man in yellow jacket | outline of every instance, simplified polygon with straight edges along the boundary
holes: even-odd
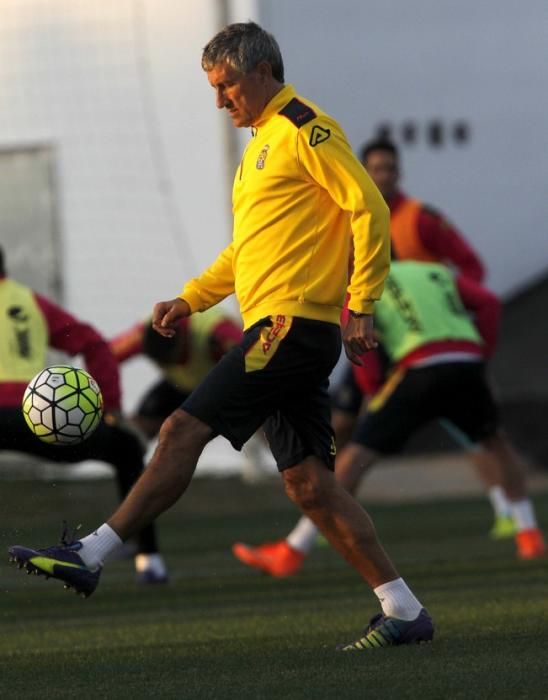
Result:
[[[54,576],[77,587],[97,583],[104,559],[135,531],[170,507],[185,492],[203,448],[216,434],[224,435],[238,450],[262,424],[288,494],[373,589],[383,607],[360,639],[340,647],[347,651],[432,640],[433,621],[395,569],[377,539],[373,524],[361,506],[336,482],[333,472],[335,444],[330,422],[328,378],[340,354],[340,312],[348,292],[350,319],[343,332],[346,354],[358,364],[360,355],[375,347],[372,315],[389,269],[389,211],[381,195],[354,155],[338,123],[284,82],[283,62],[276,40],[254,23],[228,25],[206,45],[201,59],[219,109],[226,109],[235,127],[251,127],[251,137],[235,176],[233,191],[234,240],[200,276],[188,282],[177,298],[154,305],[153,326],[162,335],[171,337],[178,319],[209,308],[235,292],[244,322],[243,342],[227,353],[190,397],[165,421],[160,432],[158,447],[145,473],[121,507],[96,532],[69,546],[39,551],[17,546],[10,548],[12,558],[39,572],[44,569],[44,560],[56,562]],[[354,249],[354,269],[349,282],[347,270],[351,242]]]

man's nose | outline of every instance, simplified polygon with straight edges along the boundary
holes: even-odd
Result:
[[[219,109],[223,109],[221,108],[225,107],[227,101],[223,91],[219,89],[216,93],[216,107]]]

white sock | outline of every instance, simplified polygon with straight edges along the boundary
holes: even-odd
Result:
[[[373,591],[378,598],[381,604],[383,612],[386,616],[393,617],[403,620],[410,621],[416,619],[423,607],[408,587],[402,578],[398,578],[376,587]]]
[[[504,490],[501,486],[493,486],[488,489],[487,494],[493,508],[496,517],[511,517],[511,507]]]
[[[146,570],[150,570],[158,576],[167,576],[167,569],[162,555],[155,553],[144,554],[144,552],[136,555],[134,560],[135,568],[138,573],[142,572]]]
[[[124,543],[114,530],[108,524],[104,524],[94,532],[80,540],[82,547],[78,552],[85,565],[92,570],[102,566],[107,556]]]
[[[538,526],[532,503],[529,499],[522,499],[524,500],[510,502],[511,512],[516,524],[518,532],[525,530],[538,528]]]
[[[306,555],[310,553],[316,542],[319,531],[312,521],[307,516],[302,516],[295,527],[286,539],[289,545],[294,549]]]

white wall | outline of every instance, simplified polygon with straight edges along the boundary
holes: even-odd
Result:
[[[65,304],[80,316],[89,319],[109,336],[149,313],[154,301],[175,296],[186,279],[200,271],[230,239],[228,199],[220,117],[200,65],[201,48],[215,31],[216,3],[169,2],[165,0],[143,0],[90,3],[83,0],[2,0],[0,32],[0,148],[48,142],[54,146],[58,161],[58,182],[61,201],[61,235]],[[127,405],[132,404],[153,371],[143,360],[123,372]]]
[[[509,293],[548,269],[548,53],[548,3],[544,0],[426,0],[411,3],[406,0],[342,0],[339,4],[329,0],[257,0],[257,20],[277,36],[286,62],[286,79],[341,121],[355,149],[372,136],[377,124],[388,121],[400,126],[408,118],[423,126],[437,117],[447,125],[464,118],[472,127],[470,144],[459,148],[453,143],[437,150],[428,147],[422,138],[415,146],[403,147],[404,183],[408,192],[443,210],[476,246],[488,262],[490,284],[500,293]]]

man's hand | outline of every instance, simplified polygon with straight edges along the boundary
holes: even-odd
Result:
[[[373,315],[368,315],[354,316],[350,315],[349,319],[343,332],[343,341],[346,355],[351,362],[358,365],[362,365],[360,356],[377,347],[378,345],[374,335],[374,319]]]
[[[191,310],[187,302],[180,298],[176,298],[169,301],[163,301],[154,305],[152,317],[152,326],[154,330],[164,337],[170,338],[175,335],[175,328],[178,320],[191,315]]]

